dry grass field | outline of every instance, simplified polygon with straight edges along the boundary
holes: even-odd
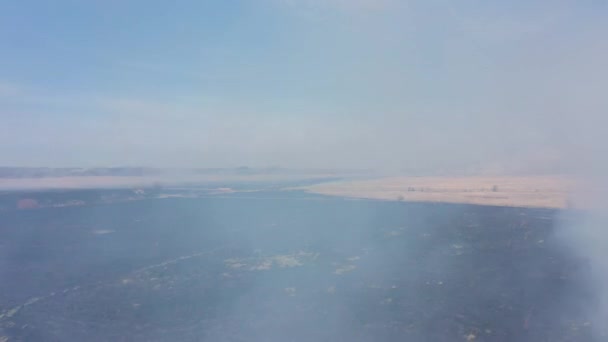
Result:
[[[319,194],[371,199],[461,203],[501,206],[552,208],[563,208],[570,205],[569,198],[575,186],[575,179],[561,176],[519,176],[515,177],[501,176],[468,176],[466,177],[396,177],[368,180],[337,182],[321,184],[306,187],[307,191]]]
[[[349,179],[300,187],[295,188],[318,194],[370,199],[434,202],[462,203],[501,206],[550,208],[579,207],[587,207],[579,197],[573,200],[577,182],[572,178],[561,176],[486,176],[434,177],[426,176],[410,177],[400,176],[361,180]],[[103,176],[0,179],[0,190],[34,190],[144,187],[159,184],[166,186],[180,186],[197,185],[218,182],[232,183],[239,182],[275,182],[310,181],[337,176],[334,174],[312,174],[308,175],[204,175],[185,177],[111,177]]]

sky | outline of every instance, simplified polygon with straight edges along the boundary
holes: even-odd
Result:
[[[453,169],[472,166],[514,165],[526,169],[562,169],[591,162],[597,154],[608,152],[603,136],[607,122],[608,56],[608,2],[597,0],[563,1],[534,0],[492,1],[470,0],[236,0],[222,1],[88,0],[0,0],[0,164],[8,166],[121,166],[196,167],[275,166],[301,168]]]

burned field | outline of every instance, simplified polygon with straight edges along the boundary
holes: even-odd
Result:
[[[0,340],[11,341],[449,341],[594,341],[593,305],[596,301],[585,260],[573,256],[565,241],[556,238],[559,213],[553,210],[353,200],[316,196],[295,192],[270,192],[245,195],[235,194],[218,198],[149,199],[133,202],[0,213]]]

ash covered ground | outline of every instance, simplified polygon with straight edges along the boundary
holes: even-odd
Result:
[[[588,341],[603,340],[594,333],[592,312],[597,299],[589,278],[589,267],[586,260],[575,257],[564,242],[555,237],[560,214],[557,210],[342,199],[294,192],[275,191],[227,194],[220,197],[147,199],[125,202],[0,212],[0,341]]]

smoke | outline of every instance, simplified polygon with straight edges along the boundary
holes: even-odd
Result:
[[[590,264],[597,303],[594,312],[598,329],[608,318],[608,182],[608,114],[608,67],[608,29],[606,5],[597,1],[513,1],[505,2],[457,1],[417,1],[276,0],[272,1],[245,1],[243,7],[201,7],[194,11],[182,5],[170,8],[134,1],[118,8],[100,3],[69,20],[62,16],[63,6],[45,5],[58,15],[49,17],[41,6],[33,18],[28,6],[9,6],[0,15],[0,40],[8,47],[0,58],[10,80],[0,80],[0,152],[4,163],[21,165],[76,166],[107,165],[223,166],[348,167],[386,169],[453,169],[474,164],[505,165],[504,169],[568,174],[584,180],[571,201],[583,209],[564,213],[558,236],[566,247]],[[332,249],[367,248],[363,226],[340,231],[308,233],[316,239],[299,241],[298,248],[265,250],[226,264],[247,276],[267,267],[285,268],[280,278],[252,277],[251,291],[233,303],[234,321],[242,322],[262,312],[262,327],[249,327],[252,341],[263,335],[265,329],[276,331],[278,340],[306,326],[328,327],[310,339],[336,340],[331,331],[346,331],[356,318],[345,303],[335,303],[323,317],[285,315],[290,309],[328,300],[332,291],[345,290],[331,282],[305,293],[306,279],[290,278],[289,265],[315,261],[306,243],[331,255]],[[252,246],[279,246],[298,237],[273,229],[275,222],[250,222],[266,225],[267,234],[246,236]],[[326,279],[347,275],[355,260],[341,260]],[[285,299],[271,304],[260,300],[279,290]],[[354,207],[360,222],[369,222],[373,213]],[[289,222],[277,222],[296,231],[314,228]],[[436,269],[442,266],[431,257],[427,264]],[[201,15],[217,16],[220,20],[201,20]],[[38,63],[35,56],[45,56],[45,63]]]
[[[586,179],[579,182],[579,186],[572,194],[570,201],[572,207],[561,213],[558,223],[556,236],[564,247],[569,250],[588,265],[589,271],[589,287],[595,299],[593,304],[585,309],[587,316],[592,317],[593,330],[596,340],[605,340],[608,336],[608,331],[605,324],[608,319],[608,207],[605,200],[608,190],[608,179],[604,174],[596,173],[604,168],[602,157],[598,154],[595,166],[586,168],[584,173],[578,174]]]

